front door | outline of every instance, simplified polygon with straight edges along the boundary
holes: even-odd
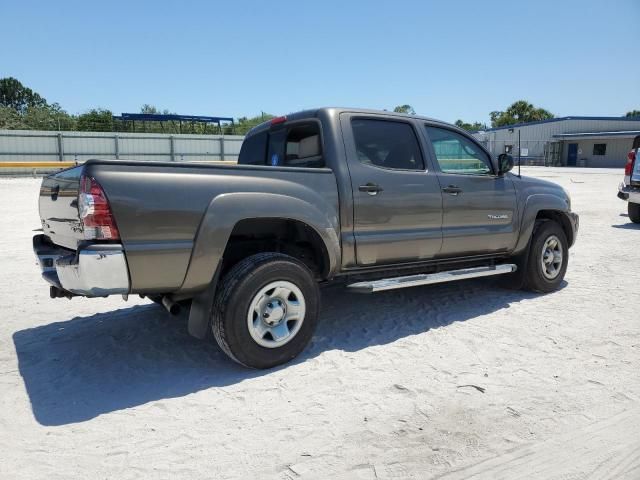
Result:
[[[340,117],[345,144],[353,195],[354,221],[354,232],[357,264],[361,266],[431,259],[440,252],[442,240],[442,197],[436,173],[426,168],[425,156],[420,146],[413,121],[397,117],[368,117],[364,115],[344,113]]]
[[[576,143],[570,143],[568,144],[567,165],[570,166],[576,166],[577,164],[578,148],[578,144]]]
[[[515,190],[511,177],[496,175],[489,155],[472,139],[453,130],[433,125],[425,125],[425,131],[432,147],[432,154],[439,168],[438,177],[443,191],[443,244],[440,256],[458,256],[497,253],[514,249],[517,239],[517,207]]]

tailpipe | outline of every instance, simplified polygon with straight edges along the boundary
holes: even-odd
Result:
[[[181,309],[180,305],[172,300],[169,296],[163,296],[161,302],[164,308],[172,315],[177,315],[180,313]]]

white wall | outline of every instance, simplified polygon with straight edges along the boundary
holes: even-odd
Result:
[[[33,162],[74,161],[83,162],[91,158],[130,160],[167,161],[218,161],[223,160],[236,161],[244,137],[235,135],[180,135],[132,133],[63,132],[14,130],[0,130],[0,162]]]

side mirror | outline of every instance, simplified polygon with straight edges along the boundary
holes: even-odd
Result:
[[[501,176],[512,170],[514,166],[514,161],[512,156],[508,154],[503,153],[498,156],[498,168],[499,166],[498,175]]]

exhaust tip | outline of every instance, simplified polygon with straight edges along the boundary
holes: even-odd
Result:
[[[172,315],[177,315],[180,313],[181,309],[180,305],[172,300],[169,296],[163,296],[162,299],[162,304],[167,311]]]

